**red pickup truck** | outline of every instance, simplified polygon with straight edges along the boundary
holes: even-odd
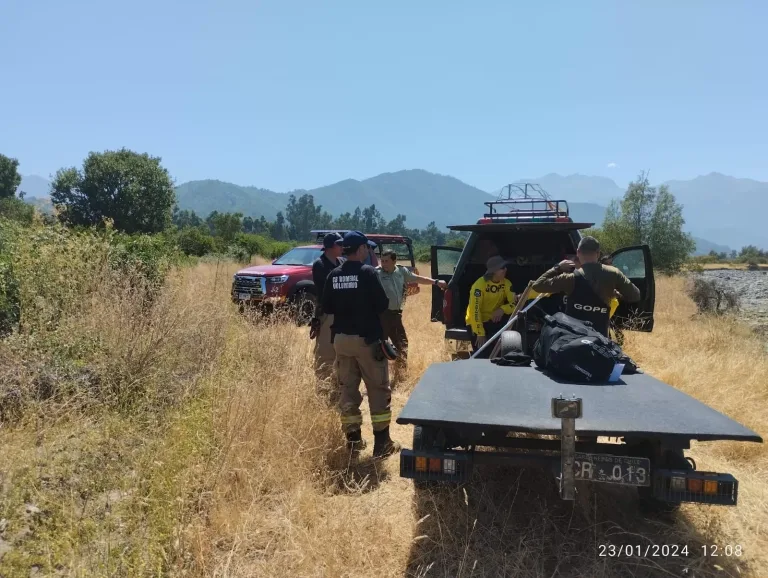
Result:
[[[268,265],[251,266],[240,270],[233,276],[231,299],[243,309],[247,307],[256,307],[267,313],[278,309],[287,310],[293,317],[298,325],[307,325],[314,315],[317,303],[315,287],[312,278],[312,264],[322,253],[322,238],[329,232],[337,232],[343,235],[347,231],[312,230],[318,244],[295,247]],[[409,237],[397,235],[365,234],[368,238],[377,244],[376,249],[372,251],[366,263],[376,267],[383,251],[394,250],[398,256],[398,263],[419,274],[415,264],[412,241]],[[407,295],[419,293],[420,287],[414,283],[408,285]]]

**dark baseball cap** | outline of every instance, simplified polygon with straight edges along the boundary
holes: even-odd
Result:
[[[508,261],[502,257],[497,255],[492,257],[488,259],[486,266],[487,268],[486,275],[490,275],[502,269],[506,269],[508,265]]]
[[[343,240],[342,236],[338,233],[333,232],[325,235],[323,241],[323,245],[324,249],[328,249],[332,248],[336,245],[341,245]]]
[[[352,251],[356,250],[361,246],[367,244],[369,247],[374,248],[378,245],[368,239],[364,234],[358,231],[348,231],[343,238],[342,245],[345,250]]]
[[[600,245],[597,239],[591,236],[584,236],[580,241],[578,247],[578,251],[586,253],[600,253]]]

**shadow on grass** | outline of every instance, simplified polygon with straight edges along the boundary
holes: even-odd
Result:
[[[526,469],[477,467],[471,482],[462,487],[441,486],[416,490],[414,500],[415,515],[418,520],[406,575],[410,577],[449,576],[453,577],[508,576],[523,578],[586,576],[592,578],[677,576],[693,578],[751,575],[743,558],[705,558],[704,546],[714,542],[696,533],[683,513],[678,513],[665,522],[644,518],[639,511],[636,491],[632,488],[613,487],[606,484],[586,484],[577,486],[579,493],[575,502],[561,501],[554,480],[544,472]],[[627,554],[626,546],[631,546],[632,554]]]

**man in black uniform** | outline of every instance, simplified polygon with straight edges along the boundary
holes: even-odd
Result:
[[[637,302],[642,298],[639,290],[619,269],[599,263],[600,249],[599,243],[594,237],[586,236],[581,239],[577,251],[580,268],[572,261],[565,260],[546,272],[532,285],[532,289],[539,293],[566,293],[567,299],[565,313],[574,318],[591,323],[594,329],[608,337],[610,320],[610,304],[613,297],[617,294],[629,303]]]
[[[313,262],[312,271],[313,280],[317,296],[317,307],[315,317],[312,321],[310,335],[315,338],[314,351],[314,365],[317,378],[323,388],[327,387],[327,380],[332,377],[335,360],[335,353],[333,344],[331,340],[331,326],[333,322],[333,315],[324,311],[322,307],[323,291],[327,277],[332,271],[343,263],[341,258],[342,250],[342,237],[337,233],[328,233],[323,240],[323,254]],[[335,401],[334,396],[337,392],[332,392],[330,400]]]
[[[369,247],[376,246],[357,230],[345,234],[343,240],[343,253],[348,260],[331,272],[326,281],[322,305],[325,312],[333,315],[332,336],[336,357],[336,367],[340,388],[340,400],[341,422],[350,449],[359,450],[365,447],[361,434],[362,416],[360,409],[362,398],[360,391],[361,379],[365,382],[375,440],[373,454],[375,459],[398,452],[401,446],[391,440],[389,429],[391,418],[391,392],[388,363],[381,349],[383,334],[380,316],[389,307],[389,299],[374,268],[363,263],[368,255]]]

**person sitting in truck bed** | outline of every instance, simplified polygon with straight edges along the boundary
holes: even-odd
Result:
[[[609,333],[610,318],[615,308],[612,301],[617,293],[629,303],[640,301],[641,295],[639,289],[620,271],[615,267],[604,265],[599,262],[600,248],[599,242],[594,238],[588,236],[581,239],[577,251],[580,268],[573,261],[565,260],[546,272],[532,285],[532,289],[539,293],[565,293],[567,297],[565,313],[574,318],[591,323],[594,329],[608,337]]]
[[[507,261],[502,257],[497,255],[490,258],[487,262],[485,275],[477,280],[470,289],[470,299],[466,314],[465,322],[470,327],[472,334],[472,345],[474,352],[485,343],[487,337],[491,337],[503,327],[514,310],[516,298],[512,290],[512,283],[506,278],[507,268]],[[487,349],[480,357],[487,356],[491,349]]]

